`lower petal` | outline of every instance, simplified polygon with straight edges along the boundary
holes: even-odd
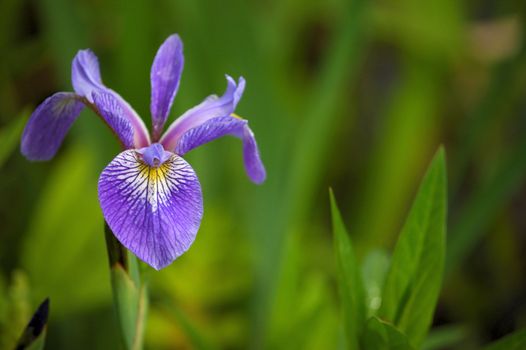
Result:
[[[49,97],[42,103],[37,108],[31,116],[23,132],[21,143],[21,151],[24,156],[31,160],[49,160],[55,155],[63,140],[73,123],[83,109],[84,105],[75,93],[59,92]]]
[[[201,220],[203,212],[201,187],[194,171],[186,161],[174,154],[165,162],[157,167],[151,167],[144,162],[140,153],[134,150],[128,150],[119,154],[103,171],[100,177],[98,187],[99,199],[105,219],[119,241],[142,260],[158,270],[168,265],[187,250],[195,239]]]

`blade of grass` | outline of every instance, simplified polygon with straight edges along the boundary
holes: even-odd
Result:
[[[337,261],[338,273],[338,284],[340,292],[341,307],[349,349],[359,349],[359,337],[363,330],[365,323],[365,304],[364,291],[359,267],[353,249],[352,243],[343,222],[332,191],[330,189],[330,202],[332,218],[332,223],[334,239],[334,249]]]
[[[384,288],[382,305],[379,312],[380,317],[391,322],[399,329],[408,336],[412,345],[419,348],[424,340],[430,325],[442,283],[445,255],[446,203],[446,175],[444,150],[441,148],[430,165],[421,185],[400,235],[393,254],[391,266],[387,276]]]

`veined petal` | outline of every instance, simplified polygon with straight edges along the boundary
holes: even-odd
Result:
[[[158,50],[153,63],[150,76],[151,80],[151,106],[150,106],[152,118],[154,141],[160,136],[179,86],[182,71],[184,63],[183,49],[183,45],[178,35],[174,34],[167,38]]]
[[[105,88],[102,82],[99,67],[98,59],[94,53],[88,49],[80,50],[75,57],[72,63],[72,84],[75,92],[79,95],[87,98],[91,102],[93,102],[92,95],[93,90],[101,89]]]
[[[84,97],[89,103],[94,104],[93,94],[99,92],[104,92],[112,95],[120,106],[123,115],[130,123],[134,131],[134,146],[138,148],[146,146],[150,143],[148,131],[144,123],[137,113],[119,94],[105,86],[102,81],[97,57],[90,49],[80,50],[75,57],[72,63],[72,84],[76,93],[80,96]]]
[[[208,120],[213,118],[227,116],[231,115],[234,111],[241,97],[245,87],[245,81],[243,77],[239,78],[238,84],[229,76],[227,76],[227,88],[223,96],[219,97],[213,95],[208,97],[200,104],[187,111],[173,123],[165,133],[160,141],[167,150],[174,150],[179,139],[184,133],[193,128],[202,124]]]
[[[95,105],[107,124],[112,130],[126,149],[134,148],[134,131],[132,126],[128,119],[125,116],[121,106],[116,99],[113,94],[100,90],[98,92],[94,91],[93,94],[93,100]]]
[[[53,95],[48,98],[38,106],[31,116],[23,132],[21,143],[21,151],[24,156],[31,160],[49,160],[55,155],[69,129],[84,107],[78,96],[73,93],[60,92]]]
[[[118,155],[103,171],[99,179],[98,192],[103,214],[109,226],[119,241],[142,260],[158,270],[168,265],[187,250],[195,239],[201,220],[203,211],[201,187],[195,173],[189,164],[179,156],[172,154],[169,159],[157,167],[150,166],[142,159],[142,155],[134,150],[126,150]]]
[[[262,183],[266,177],[266,172],[260,157],[259,150],[253,133],[246,120],[232,116],[226,117],[219,117],[208,120],[202,124],[189,130],[180,137],[175,149],[175,153],[182,156],[191,150],[201,145],[226,135],[230,135],[240,138],[243,143],[243,154],[245,169],[250,179],[256,183]]]

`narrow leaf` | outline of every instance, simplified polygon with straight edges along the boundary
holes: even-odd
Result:
[[[334,236],[334,246],[337,263],[337,274],[341,300],[345,331],[349,349],[358,349],[359,337],[363,329],[365,321],[365,304],[363,287],[359,268],[357,264],[351,241],[343,223],[332,191],[331,189],[330,194],[332,221]]]
[[[388,273],[384,288],[380,316],[392,323],[399,329],[406,334],[414,346],[420,347],[426,335],[430,325],[442,282],[445,256],[446,195],[446,176],[444,151],[441,147],[437,153],[424,178],[397,243],[393,255],[391,268]]]
[[[16,350],[40,350],[44,348],[46,334],[47,332],[47,326],[49,310],[49,299],[45,299],[38,308],[21,336],[16,346]]]
[[[526,329],[523,329],[506,336],[498,341],[494,342],[483,348],[483,350],[517,350],[526,349]]]
[[[140,282],[138,269],[137,258],[127,251],[116,239],[106,223],[105,228],[106,243],[109,257],[113,295],[115,308],[117,313],[117,317],[125,349],[131,350],[142,349],[143,336],[147,306],[147,302],[146,287]]]
[[[391,324],[381,320],[377,317],[373,317],[368,320],[363,336],[363,344],[365,349],[386,350],[409,350],[413,349],[406,335],[401,332]]]

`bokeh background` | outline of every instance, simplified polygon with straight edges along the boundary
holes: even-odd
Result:
[[[0,347],[10,347],[41,300],[51,297],[48,349],[115,349],[119,339],[112,306],[101,213],[95,191],[99,172],[119,151],[117,142],[91,112],[83,112],[54,160],[44,163],[32,163],[20,156],[18,142],[23,125],[36,105],[53,92],[71,90],[70,63],[78,49],[91,48],[98,54],[104,82],[124,96],[149,123],[149,69],[157,48],[170,33],[179,33],[185,45],[185,64],[181,85],[171,116],[171,120],[212,93],[222,93],[226,85],[224,74],[246,77],[247,87],[236,112],[249,120],[256,135],[268,173],[267,183],[255,187],[244,174],[239,140],[224,137],[187,155],[203,185],[205,216],[193,247],[164,271],[148,273],[152,299],[146,334],[147,349],[211,348],[332,349],[342,344],[327,189],[332,186],[361,261],[366,262],[371,253],[388,257],[426,167],[440,143],[445,145],[448,163],[449,211],[446,277],[426,349],[473,349],[526,325],[526,43],[525,2],[520,0],[459,1],[455,0],[386,0],[142,1],[1,0],[0,9]]]

